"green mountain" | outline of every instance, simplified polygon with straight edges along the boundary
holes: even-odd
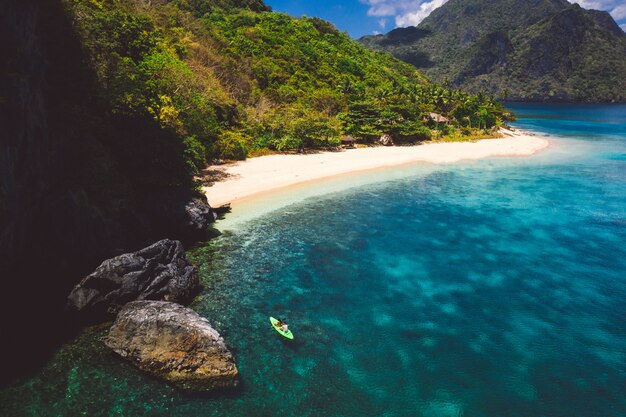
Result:
[[[626,102],[626,35],[607,12],[586,10],[565,0],[451,0],[434,11],[416,27],[400,28],[383,35],[363,37],[360,41],[371,49],[385,51],[423,70],[430,79],[439,82],[449,81],[451,85],[475,93],[482,91],[510,100],[537,101]]]

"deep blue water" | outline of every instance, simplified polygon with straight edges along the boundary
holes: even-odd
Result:
[[[63,347],[41,373],[0,393],[6,415],[243,416],[428,416],[595,416],[626,416],[626,106],[569,106],[513,105],[519,116],[516,126],[554,135],[551,148],[531,158],[501,158],[440,166],[422,164],[403,169],[402,177],[381,171],[378,182],[293,204],[234,229],[191,253],[192,259],[200,265],[205,290],[192,305],[222,333],[237,358],[243,388],[226,396],[188,397],[116,360],[101,344],[103,330],[91,329],[73,344]],[[297,339],[285,341],[269,327],[268,315],[286,316]]]

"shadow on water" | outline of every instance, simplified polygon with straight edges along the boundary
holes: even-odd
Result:
[[[221,388],[217,389],[207,392],[180,392],[180,396],[184,399],[199,400],[233,400],[239,398],[246,393],[246,384],[244,379],[240,378],[236,387],[226,388]]]

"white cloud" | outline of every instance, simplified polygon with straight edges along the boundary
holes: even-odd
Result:
[[[621,26],[620,24],[620,28],[625,32],[626,32],[626,24],[622,24]]]
[[[417,25],[435,9],[445,4],[447,0],[359,0],[363,3],[369,6],[367,13],[368,16],[383,18],[378,20],[379,27],[384,30],[388,22],[387,17],[392,17],[395,21],[396,27],[400,27],[413,26]],[[572,3],[578,3],[582,7],[586,9],[591,9],[609,11],[615,20],[621,20],[626,18],[626,5],[623,0],[568,0]]]
[[[365,4],[369,6],[368,12],[368,16],[383,17],[393,17],[395,20],[396,27],[404,27],[418,24],[436,8],[444,4],[448,0],[360,0]]]
[[[396,9],[395,4],[400,2],[399,1],[389,0],[362,0],[364,4],[366,4],[370,6],[367,12],[367,16],[391,16],[396,13]]]
[[[419,5],[419,9],[413,12],[407,12],[401,15],[396,16],[395,20],[397,28],[398,27],[416,26],[425,18],[435,9],[443,5],[448,0],[433,0],[429,2],[424,2]]]
[[[577,1],[568,0],[572,3],[577,3],[582,7],[586,9],[602,10],[606,10],[613,1],[611,0],[575,0]]]
[[[616,20],[620,20],[626,18],[626,4],[621,4],[614,8],[611,12],[612,17]]]
[[[624,7],[623,0],[568,0],[572,3],[578,3],[582,7],[586,9],[601,10],[612,12],[611,11],[617,9]]]

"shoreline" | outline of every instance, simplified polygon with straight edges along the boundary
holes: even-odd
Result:
[[[496,157],[530,156],[548,147],[550,143],[545,137],[521,130],[502,130],[503,138],[484,139],[473,142],[448,142],[432,143],[410,146],[374,147],[351,149],[338,152],[324,152],[313,154],[286,154],[262,156],[224,165],[208,167],[220,177],[210,186],[203,186],[202,190],[213,207],[229,203],[233,206],[275,191],[344,175],[412,164],[421,162],[435,164],[455,163],[464,160],[472,160]]]

